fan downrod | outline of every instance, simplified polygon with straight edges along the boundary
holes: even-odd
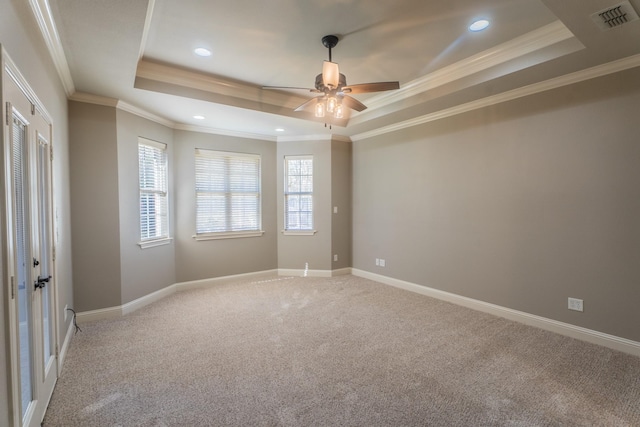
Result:
[[[331,63],[332,59],[332,54],[331,49],[336,46],[339,40],[338,36],[332,35],[327,35],[322,38],[322,43],[329,51],[329,60]]]

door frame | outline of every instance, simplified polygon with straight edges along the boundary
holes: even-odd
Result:
[[[17,294],[18,290],[15,281],[15,254],[14,241],[15,207],[12,188],[12,157],[9,124],[14,112],[9,111],[6,95],[5,80],[11,79],[31,105],[35,114],[36,110],[48,125],[48,140],[51,157],[53,152],[53,136],[51,116],[2,46],[0,44],[0,60],[2,75],[0,79],[3,129],[0,133],[0,157],[2,165],[2,182],[0,186],[2,230],[0,233],[7,237],[3,239],[2,256],[2,264],[6,265],[5,272],[2,282],[8,284],[3,288],[7,323],[5,328],[7,353],[10,369],[8,373],[10,421],[13,427],[23,426],[20,390],[20,374]],[[60,372],[58,309],[59,304],[57,287],[55,279],[50,284],[51,309],[48,320],[52,323],[52,339],[55,351],[53,366],[54,385]],[[53,178],[53,163],[51,159],[47,177],[50,205],[48,215],[51,250],[51,271],[54,278],[57,270],[55,253],[56,243],[56,229],[54,185]],[[49,390],[42,390],[41,384],[36,385],[33,398],[37,403],[29,408],[26,417],[30,425],[39,426],[48,405],[54,386]],[[32,350],[39,354],[43,353],[42,333],[41,326],[34,325],[34,330],[39,330],[40,335],[31,341]],[[42,355],[34,358],[33,374],[38,373],[35,378],[44,380],[44,370],[42,366]],[[31,207],[27,216],[31,219],[33,212]],[[31,170],[32,164],[30,156],[27,160]],[[41,303],[41,295],[34,299]],[[33,149],[30,140],[28,152]],[[33,243],[30,238],[30,248]]]

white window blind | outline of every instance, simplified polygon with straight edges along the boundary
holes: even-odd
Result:
[[[284,193],[285,213],[285,231],[308,231],[313,229],[313,156],[285,156],[285,189]]]
[[[150,140],[139,138],[138,150],[139,162],[140,215],[140,227],[141,241],[169,238],[168,203],[168,197],[167,190],[168,186],[166,145]]]
[[[196,197],[196,235],[202,235],[214,233],[228,233],[259,232],[261,228],[261,155],[215,151],[196,148],[195,159]]]

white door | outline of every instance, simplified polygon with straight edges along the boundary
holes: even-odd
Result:
[[[9,305],[11,362],[12,408],[14,426],[40,426],[57,378],[57,329],[55,312],[56,292],[55,288],[52,201],[51,156],[51,125],[25,92],[25,82],[16,82],[6,70],[3,75],[6,114],[4,152],[7,236],[7,274],[11,288]]]

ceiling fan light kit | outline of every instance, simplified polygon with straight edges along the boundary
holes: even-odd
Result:
[[[339,38],[333,34],[322,37],[322,43],[329,51],[329,60],[323,62],[322,73],[316,76],[314,89],[304,89],[314,93],[323,94],[307,101],[295,109],[295,111],[303,111],[313,107],[315,117],[322,118],[327,116],[338,119],[344,118],[345,107],[352,109],[359,112],[367,108],[364,104],[347,94],[367,93],[399,89],[399,82],[395,81],[359,84],[347,86],[345,75],[340,73],[338,64],[332,61],[332,49],[337,45]],[[302,88],[266,86],[262,89],[302,89]]]

